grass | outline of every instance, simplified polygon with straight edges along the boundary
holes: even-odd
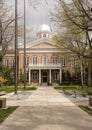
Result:
[[[11,114],[19,107],[17,106],[12,106],[10,107],[5,110],[0,110],[0,124]]]
[[[53,88],[57,89],[55,90],[75,90],[80,86],[57,86]]]
[[[92,110],[90,109],[86,106],[79,106],[79,107],[90,115],[92,116]]]
[[[71,86],[59,86],[53,87],[57,90],[71,90],[78,91],[82,93],[87,93],[88,91],[92,91],[92,87],[84,86],[84,88],[81,87],[83,86],[74,85],[76,86],[69,85]]]
[[[3,91],[5,91],[7,93],[14,92],[14,86],[4,86],[0,88],[1,93]],[[35,86],[26,86],[25,90],[23,86],[18,86],[18,91],[21,91],[26,90],[24,91],[31,90],[36,90],[38,88]]]

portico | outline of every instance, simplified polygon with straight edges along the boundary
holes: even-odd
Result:
[[[34,65],[30,64],[29,67],[29,84],[36,83],[38,85],[42,85],[42,83],[46,83],[48,85],[52,85],[54,83],[58,83],[59,84],[60,83],[61,85],[62,79],[62,72],[61,65],[60,64],[56,65],[49,64],[47,65],[41,65],[43,64],[38,65]]]

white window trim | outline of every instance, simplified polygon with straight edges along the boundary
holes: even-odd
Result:
[[[12,59],[12,66],[14,69],[15,65],[15,59]]]
[[[28,81],[29,77],[29,75],[27,71],[26,73],[26,81]]]
[[[58,80],[58,73],[59,72],[55,71],[53,73],[53,80]]]
[[[72,65],[73,63],[73,67],[76,67],[77,65],[77,59],[78,58],[74,57],[73,61]]]
[[[37,71],[34,71],[32,74],[32,79],[34,80],[38,80],[38,75]]]
[[[7,68],[8,66],[8,59],[6,59],[8,58],[4,59],[3,63]]]
[[[27,67],[29,64],[29,58],[30,57],[26,56],[25,61],[25,66]]]
[[[47,56],[43,56],[42,59],[42,64],[47,65],[48,63],[48,57]]]
[[[53,56],[52,59],[52,64],[57,64],[58,62],[58,57],[57,56]]]
[[[32,59],[32,64],[36,65],[37,63],[37,56],[33,56]]]
[[[66,66],[67,63],[66,58],[67,57],[62,57],[62,66]]]

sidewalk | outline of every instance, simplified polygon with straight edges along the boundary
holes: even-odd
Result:
[[[92,117],[90,116],[72,103],[70,100],[65,97],[60,93],[55,90],[51,87],[40,87],[39,89],[34,92],[30,93],[24,100],[21,99],[20,103],[20,107],[7,119],[2,124],[1,123],[0,130],[92,130]],[[13,105],[13,100],[12,103],[10,102],[10,98],[8,97],[7,101],[8,105],[11,104]]]

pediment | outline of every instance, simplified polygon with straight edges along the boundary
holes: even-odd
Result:
[[[48,43],[41,43],[32,47],[33,48],[40,48],[38,49],[45,48],[56,48],[56,46]]]
[[[43,48],[48,49],[49,47],[49,49],[53,48],[51,49],[55,48],[53,49],[57,48],[55,44],[52,40],[44,39],[40,40],[38,40],[28,45],[27,48],[32,49],[42,49]]]

